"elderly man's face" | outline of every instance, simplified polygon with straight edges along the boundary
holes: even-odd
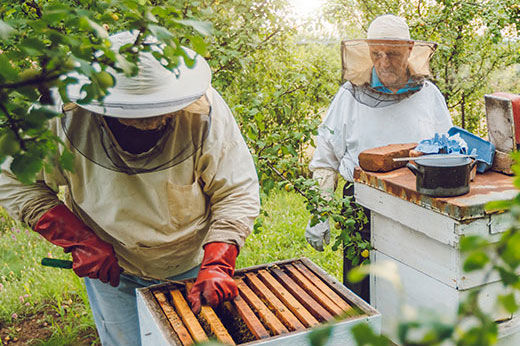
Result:
[[[406,84],[408,77],[407,70],[409,57],[413,46],[413,42],[393,41],[372,40],[368,42],[369,44],[370,55],[377,74],[381,82],[390,89],[398,89]]]

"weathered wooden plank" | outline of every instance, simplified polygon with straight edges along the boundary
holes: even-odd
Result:
[[[350,305],[342,298],[337,294],[325,283],[302,263],[295,261],[293,264],[298,270],[322,292],[329,297],[340,307],[343,312],[349,312],[354,310],[352,306]]]
[[[310,327],[319,325],[319,321],[290,293],[266,270],[259,270],[258,275],[267,287],[272,290],[275,295],[299,318],[305,326]]]
[[[211,331],[215,336],[219,342],[229,345],[235,345],[234,341],[221,321],[215,312],[211,307],[206,305],[202,305],[200,315],[207,323]],[[186,282],[186,287],[187,291],[190,291],[193,285],[193,282]]]
[[[291,277],[307,292],[317,301],[323,306],[332,314],[336,316],[343,314],[343,310],[332,300],[323,292],[309,280],[297,269],[292,265],[286,265],[285,267],[290,274]]]
[[[275,312],[276,316],[281,320],[288,329],[292,331],[299,330],[304,330],[305,327],[298,319],[263,283],[254,273],[246,273],[246,275],[248,282],[255,293],[264,300],[271,310]]]
[[[297,298],[298,302],[302,304],[314,317],[320,321],[328,321],[333,319],[333,315],[328,311],[317,301],[300,286],[287,274],[280,268],[272,268],[271,272],[276,279],[288,290],[291,295]]]
[[[159,291],[154,291],[153,293],[155,297],[169,321],[173,329],[177,335],[183,346],[191,345],[194,343],[188,331],[185,327],[180,318],[177,314],[173,308],[168,302],[166,297],[164,293]]]
[[[209,340],[207,336],[199,322],[187,303],[182,294],[179,290],[170,290],[170,294],[171,294],[174,305],[184,324],[188,329],[191,335],[196,342],[201,342]]]
[[[260,299],[247,285],[242,279],[236,278],[235,281],[239,290],[240,294],[243,298],[256,312],[259,316],[262,321],[271,331],[274,335],[278,335],[289,332],[288,330]]]
[[[232,301],[239,314],[242,318],[251,332],[257,339],[261,339],[268,338],[270,335],[261,322],[251,309],[247,304],[243,298],[239,295]]]
[[[488,129],[488,135],[491,143],[495,145],[497,150],[508,153],[516,149],[517,138],[514,113],[511,99],[500,94],[496,95],[492,94],[484,96],[486,111],[486,117]]]

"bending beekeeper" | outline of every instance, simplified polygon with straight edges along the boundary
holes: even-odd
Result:
[[[216,305],[237,295],[237,288],[232,278],[239,249],[250,232],[259,210],[259,186],[253,161],[230,110],[223,99],[211,86],[211,71],[206,61],[200,56],[195,57],[195,67],[190,69],[181,63],[176,74],[166,69],[149,53],[140,52],[138,76],[128,78],[114,71],[116,84],[102,103],[93,102],[87,105],[72,103],[60,105],[64,117],[52,119],[51,128],[74,154],[74,172],[57,169],[51,174],[44,172],[34,185],[22,185],[7,169],[10,163],[4,164],[0,180],[0,202],[12,216],[25,222],[50,242],[63,248],[72,254],[74,272],[84,279],[97,328],[103,345],[138,345],[140,340],[135,293],[135,289],[156,283],[152,278],[177,280],[197,276],[196,281],[188,297],[193,311],[198,312],[202,304]],[[135,41],[136,36],[128,31],[110,37],[113,49]],[[68,89],[69,98],[75,102],[82,98],[81,86],[88,82],[85,78],[77,76],[81,81]],[[58,186],[65,186],[65,203],[57,198]],[[151,38],[148,43],[155,49],[160,49]],[[186,49],[193,57],[195,52]]]
[[[340,87],[329,108],[326,117],[318,130],[317,147],[309,167],[313,174],[313,178],[319,182],[322,193],[329,197],[336,187],[338,171],[347,182],[344,191],[345,195],[353,196],[353,168],[358,165],[358,154],[367,149],[397,143],[417,142],[423,139],[433,137],[434,133],[445,132],[453,125],[443,96],[434,84],[426,79],[429,74],[429,61],[435,50],[435,43],[411,40],[408,26],[403,18],[392,15],[383,15],[375,19],[370,25],[365,40],[353,40],[344,42],[343,58],[345,83]],[[324,244],[328,244],[330,240],[330,223],[326,221],[311,227],[309,223],[305,231],[305,237],[309,244],[317,250],[323,251]],[[368,302],[368,286],[365,282],[363,293],[359,287],[352,287]],[[369,240],[368,232],[362,232],[363,238]],[[344,274],[350,264],[344,262]]]

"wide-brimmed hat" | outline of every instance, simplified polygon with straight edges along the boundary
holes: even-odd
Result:
[[[367,39],[361,39],[347,40],[342,42],[343,79],[349,81],[355,85],[363,85],[370,82],[373,65],[370,55],[370,51],[369,47],[372,45],[385,45],[406,46],[413,45],[408,61],[408,67],[411,78],[420,79],[431,75],[429,62],[437,47],[437,43],[410,39],[409,26],[403,18],[388,14],[376,18],[370,25],[367,31]]]
[[[182,47],[188,56],[196,61],[191,69],[181,59],[178,67],[173,72],[167,69],[149,52],[139,52],[139,58],[138,65],[139,71],[136,76],[128,77],[109,67],[105,70],[115,77],[115,86],[107,90],[109,94],[101,101],[93,100],[88,104],[79,104],[78,101],[85,97],[86,92],[81,90],[84,85],[90,83],[89,78],[75,72],[68,75],[78,79],[78,83],[68,85],[67,90],[69,99],[83,108],[95,113],[120,118],[144,118],[168,114],[184,108],[204,95],[210,86],[211,78],[211,70],[205,59],[188,48]],[[113,51],[118,51],[122,45],[135,42],[137,32],[124,31],[110,36]],[[147,38],[148,42],[154,38]]]

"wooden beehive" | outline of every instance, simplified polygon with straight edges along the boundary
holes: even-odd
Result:
[[[231,302],[226,302],[214,309],[205,306],[197,316],[192,313],[187,302],[186,295],[194,280],[186,280],[184,285],[168,283],[138,289],[137,295],[142,345],[187,345],[212,339],[216,339],[224,344],[237,345],[253,344],[300,345],[308,344],[308,334],[312,328],[328,322],[334,322],[329,345],[344,345],[353,340],[349,329],[354,325],[363,321],[372,325],[378,333],[380,329],[381,317],[378,312],[305,257],[241,269],[236,271],[234,278],[239,290],[239,296]]]

